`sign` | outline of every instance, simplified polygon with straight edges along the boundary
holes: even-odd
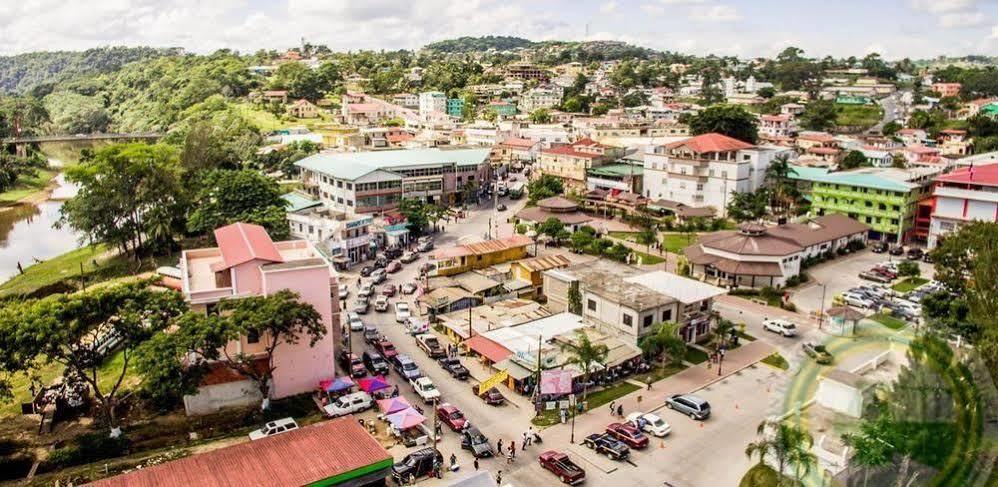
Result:
[[[563,401],[559,401],[559,408],[562,409],[568,409],[570,406],[570,402],[566,400],[561,400]]]
[[[388,225],[383,228],[386,233],[408,231],[408,223],[398,223],[400,224]]]
[[[373,222],[373,218],[369,217],[364,217],[366,218],[361,218],[356,220],[350,221],[346,223],[345,228],[349,230],[350,229],[371,225]]]
[[[361,236],[345,240],[345,248],[354,248],[359,247],[363,245],[368,244],[373,241],[373,235],[367,234]]]
[[[480,384],[479,389],[479,395],[483,394],[497,385],[507,380],[509,375],[507,371],[504,370],[497,373]]]

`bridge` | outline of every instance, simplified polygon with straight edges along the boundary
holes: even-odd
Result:
[[[17,145],[35,143],[58,142],[108,140],[129,139],[127,140],[142,139],[156,139],[160,138],[165,134],[152,132],[142,132],[140,133],[102,133],[86,134],[64,135],[52,135],[40,136],[18,137],[9,138],[0,140],[0,143]]]

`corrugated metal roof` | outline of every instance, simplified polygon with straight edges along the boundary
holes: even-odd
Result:
[[[568,266],[570,263],[569,259],[563,254],[556,254],[554,255],[542,256],[515,262],[517,264],[532,272],[542,271],[562,267]]]
[[[287,203],[287,212],[296,212],[305,209],[319,206],[323,203],[319,201],[297,192],[291,192],[281,196]]]
[[[379,169],[388,171],[409,166],[414,166],[453,163],[459,166],[480,164],[488,159],[491,149],[464,149],[444,150],[433,148],[426,149],[374,151],[347,153],[320,153],[305,158],[295,163],[297,167],[313,171],[340,179],[353,180]]]
[[[256,259],[265,260],[273,262],[284,262],[283,258],[266,231],[262,226],[240,222],[219,228],[214,231],[215,238],[224,260],[223,265],[212,265],[213,271],[223,270]]]

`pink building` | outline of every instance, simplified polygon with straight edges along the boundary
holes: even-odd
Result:
[[[275,351],[275,369],[271,391],[274,399],[311,391],[322,380],[334,375],[334,346],[341,338],[337,275],[329,261],[307,240],[273,242],[263,227],[244,223],[237,223],[214,230],[218,247],[187,250],[182,253],[180,263],[182,290],[192,310],[213,313],[220,300],[254,296],[266,296],[285,289],[298,293],[301,300],[312,305],[320,315],[328,331],[324,337],[312,347],[306,339],[294,345],[280,344]],[[208,374],[197,395],[184,397],[188,414],[202,414],[212,412],[229,405],[252,404],[261,400],[252,383],[220,367]],[[225,346],[231,353],[262,354],[266,340],[246,336]]]
[[[945,98],[948,97],[954,97],[958,96],[962,86],[961,83],[948,83],[940,82],[938,83],[933,83],[931,86],[932,91],[939,93],[941,97]]]

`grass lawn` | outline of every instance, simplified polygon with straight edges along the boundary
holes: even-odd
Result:
[[[868,318],[877,322],[890,329],[897,330],[905,327],[908,323],[903,320],[884,313],[876,313]]]
[[[686,355],[685,359],[690,362],[696,364],[701,364],[706,362],[709,358],[708,354],[700,349],[691,347],[687,347]]]
[[[12,376],[11,381],[13,399],[0,404],[0,417],[14,416],[20,414],[20,404],[31,400],[30,387],[30,382],[27,376],[21,372]],[[103,392],[109,390],[117,379],[122,366],[124,357],[122,352],[116,352],[103,364],[98,373],[98,382]],[[62,374],[64,369],[62,365],[57,363],[43,364],[36,372],[42,384],[49,384]],[[138,384],[140,379],[134,371],[134,364],[131,364],[123,380],[122,391],[130,389]]]
[[[595,410],[601,406],[640,389],[638,386],[626,382],[622,382],[609,388],[594,392],[590,392],[586,400],[589,411]],[[536,426],[543,427],[551,426],[560,422],[560,417],[558,408],[551,410],[544,410],[538,415],[531,419],[531,423]],[[581,401],[581,396],[576,397]]]
[[[632,242],[636,242],[636,237],[637,239],[638,232],[613,231],[607,233],[609,236],[615,238],[625,240]]]
[[[906,293],[911,291],[915,289],[928,282],[928,280],[924,278],[916,277],[911,277],[904,280],[893,285],[892,289],[901,293]]]
[[[642,265],[652,265],[659,264],[666,261],[665,259],[656,255],[650,254],[644,253],[646,252],[632,251],[636,256],[641,258]]]
[[[836,105],[837,116],[836,119],[836,125],[842,126],[861,127],[868,128],[878,123],[882,117],[882,110],[879,106],[873,105]]]
[[[764,464],[756,464],[746,472],[739,484],[739,487],[777,487],[779,474],[772,468]],[[800,481],[784,475],[784,482],[779,484],[788,487],[797,487],[803,485]]]
[[[756,339],[755,337],[743,331],[739,330],[738,332],[737,330],[737,335],[742,339],[748,341],[755,341]]]
[[[45,189],[49,183],[57,174],[57,170],[39,169],[33,177],[21,177],[13,187],[4,192],[0,193],[0,205],[14,203],[32,194]]]
[[[690,235],[672,233],[668,234],[665,234],[662,239],[662,243],[666,251],[677,254],[683,254],[682,250],[686,247],[696,242],[697,235]]]
[[[646,383],[653,383],[669,377],[685,369],[684,365],[678,364],[668,364],[663,366],[654,368],[649,372],[634,376],[634,380]]]
[[[786,371],[789,367],[789,364],[785,358],[777,352],[774,353],[762,359],[761,362],[781,369]]]

